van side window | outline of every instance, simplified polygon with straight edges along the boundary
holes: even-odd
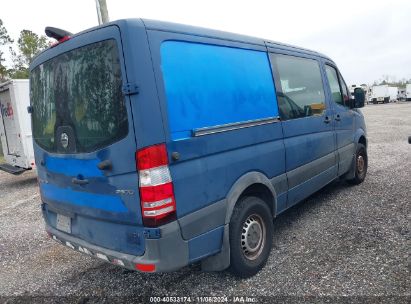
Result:
[[[285,55],[271,54],[271,61],[273,64],[273,70],[276,70],[280,81],[281,90],[277,89],[278,105],[281,118],[284,120],[316,115],[322,115],[325,109],[325,97],[319,63],[316,60]]]
[[[343,93],[342,93],[338,78],[337,70],[334,68],[328,65],[326,65],[326,73],[331,92],[332,96],[332,100],[336,103],[341,104],[339,105],[344,105]]]
[[[161,69],[164,82],[170,132],[172,140],[178,140],[191,137],[196,129],[212,127],[228,124],[245,122],[262,119],[278,118],[278,110],[273,80],[267,52],[229,47],[179,41],[164,41],[161,46]]]
[[[343,96],[344,106],[348,106],[349,105],[350,95],[349,91],[345,82],[341,74],[339,73],[338,73],[340,81],[342,88]]]

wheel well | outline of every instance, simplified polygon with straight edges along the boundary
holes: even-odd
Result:
[[[359,143],[363,144],[366,148],[366,138],[363,136],[362,135],[359,139]]]
[[[239,200],[244,197],[249,196],[253,196],[257,197],[261,199],[267,204],[270,209],[272,214],[274,214],[273,208],[274,204],[274,198],[272,193],[270,189],[266,186],[262,184],[254,184],[249,186],[242,192],[242,193],[239,198]]]

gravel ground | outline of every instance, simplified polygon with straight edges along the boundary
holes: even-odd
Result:
[[[27,296],[63,296],[86,297],[86,301],[93,301],[95,295],[101,300],[108,297],[125,296],[137,297],[145,296],[226,296],[232,301],[232,296],[275,296],[277,300],[291,301],[334,302],[338,299],[350,301],[354,299],[371,303],[378,301],[397,303],[411,301],[410,259],[411,147],[406,140],[411,133],[411,103],[405,104],[371,105],[364,108],[368,129],[369,147],[369,171],[365,182],[358,186],[349,186],[341,181],[334,182],[302,203],[292,208],[274,220],[275,233],[271,255],[265,268],[254,277],[244,280],[236,279],[226,272],[218,273],[205,273],[200,271],[199,264],[187,267],[175,273],[159,274],[144,274],[126,270],[91,258],[62,246],[47,238],[40,212],[40,198],[34,173],[27,173],[17,177],[0,172],[0,295],[5,302],[23,298],[8,298],[16,295]],[[258,297],[253,300],[270,302],[273,298]],[[85,298],[71,298],[83,303]]]

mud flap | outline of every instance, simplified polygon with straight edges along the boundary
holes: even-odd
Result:
[[[230,266],[230,254],[229,231],[229,224],[226,224],[224,227],[223,241],[222,248],[220,252],[201,261],[201,269],[204,271],[222,271],[226,269]]]

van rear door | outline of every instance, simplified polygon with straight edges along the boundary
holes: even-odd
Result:
[[[11,90],[9,89],[14,85],[11,83],[4,87],[0,88],[0,107],[3,130],[1,130],[1,136],[4,136],[4,141],[6,145],[4,152],[6,155],[19,157],[23,152],[21,140],[19,132],[17,128],[16,120],[17,116],[15,112],[16,110],[12,102]]]
[[[122,88],[127,84],[120,32],[117,26],[108,26],[79,35],[45,52],[37,58],[31,69],[31,92],[33,132],[34,144],[44,215],[48,224],[52,227],[73,235],[93,244],[118,251],[141,256],[144,251],[144,243],[135,159],[136,143],[129,95],[123,95]]]

